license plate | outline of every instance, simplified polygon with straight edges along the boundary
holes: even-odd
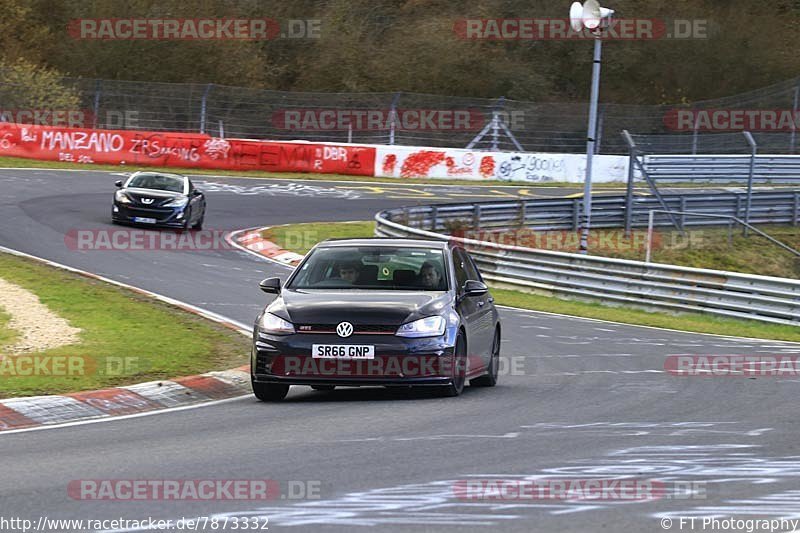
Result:
[[[154,218],[140,217],[134,217],[133,220],[134,222],[141,223],[155,224],[156,223],[156,219]]]
[[[360,345],[322,345],[314,344],[312,347],[312,358],[339,359],[364,359],[369,360],[374,359],[374,346]]]

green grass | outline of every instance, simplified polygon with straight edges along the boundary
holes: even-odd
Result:
[[[285,249],[301,254],[306,254],[316,243],[329,238],[356,238],[373,236],[375,223],[370,221],[357,221],[355,222],[320,223],[306,223],[277,226],[268,229],[261,232],[262,237],[275,243]]]
[[[733,229],[730,243],[728,229],[712,228],[692,228],[684,236],[676,231],[654,231],[652,261],[689,267],[722,270],[788,278],[800,278],[800,258],[752,232],[746,237],[742,235],[741,229]],[[623,230],[611,229],[592,230],[590,253],[601,256],[641,261],[645,259],[646,228],[635,229],[631,238],[625,238]],[[573,253],[577,251],[578,237],[576,232],[536,232],[524,229],[516,232],[505,231],[491,236],[497,242]],[[771,236],[795,249],[800,249],[800,228],[791,226],[766,225],[758,227]]]
[[[35,355],[83,357],[87,363],[83,375],[38,376],[21,376],[0,363],[0,397],[12,397],[80,391],[176,377],[240,366],[247,363],[250,346],[247,337],[215,323],[118,287],[43,265],[34,261],[0,253],[0,277],[31,291],[50,309],[82,330],[79,344],[52,349]],[[115,357],[126,357],[127,371],[108,371]],[[0,344],[8,345],[11,338],[0,317]]]
[[[497,304],[526,309],[632,324],[666,328],[692,332],[793,341],[800,342],[800,328],[748,320],[731,319],[698,313],[687,313],[675,314],[656,312],[570,300],[493,287],[492,292]],[[265,230],[264,235],[288,250],[303,254],[316,242],[330,238],[370,237],[374,235],[374,221],[347,223],[320,223],[287,225]]]

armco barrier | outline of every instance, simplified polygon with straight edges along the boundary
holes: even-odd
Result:
[[[300,142],[279,142],[238,139],[221,139],[202,134],[152,132],[129,130],[98,130],[44,126],[30,126],[6,123],[0,123],[0,155],[55,161],[68,161],[81,163],[120,164],[131,166],[165,166],[243,171],[252,170],[283,172],[310,172],[373,176],[375,161],[375,148],[366,146],[325,144]]]
[[[800,281],[788,279],[582,255],[512,246],[451,236],[437,232],[444,230],[450,220],[463,220],[462,215],[472,215],[476,228],[509,226],[513,213],[539,211],[549,217],[545,200],[533,208],[529,203],[503,202],[392,209],[376,214],[376,236],[423,238],[459,241],[469,249],[486,279],[499,284],[553,294],[672,311],[699,312],[785,324],[800,325]],[[552,200],[553,209],[560,209],[559,200]],[[593,212],[605,209],[601,203]],[[776,219],[784,220],[783,215],[776,215]],[[436,228],[431,232],[421,227]],[[523,215],[524,220],[536,220]],[[709,195],[703,195],[710,202]]]
[[[498,230],[511,227],[525,227],[538,230],[577,229],[583,207],[581,198],[527,199],[529,200],[416,206],[387,211],[388,219],[397,222],[410,221],[414,226],[436,232],[455,226],[469,226],[475,229]],[[661,195],[669,210],[724,215],[745,218],[747,193],[726,192],[722,193],[677,194]],[[749,218],[753,224],[774,223],[800,225],[800,190],[796,191],[753,192]],[[618,195],[606,196],[595,195],[592,200],[592,227],[599,228],[624,227],[626,215],[626,197]],[[663,210],[661,203],[654,196],[634,196],[630,214],[632,227],[646,227],[650,210]],[[685,226],[719,225],[719,221],[689,214],[678,217],[678,221]],[[671,220],[663,213],[655,217],[655,226],[671,226]]]
[[[753,177],[754,182],[785,182],[800,181],[800,156],[786,155],[757,155],[753,157],[746,155],[644,155],[643,159],[646,170],[651,179],[669,182],[692,181],[718,181],[722,182],[747,181],[752,163]]]

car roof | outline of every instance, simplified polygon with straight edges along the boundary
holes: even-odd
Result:
[[[154,171],[137,171],[132,174],[128,177],[132,177],[140,175],[153,175],[169,177],[185,180],[189,178],[188,177],[180,174],[164,172]]]
[[[329,239],[322,242],[316,246],[320,247],[361,246],[425,247],[429,248],[444,249],[448,247],[448,241],[413,239],[375,238],[361,238],[355,239],[351,238]]]

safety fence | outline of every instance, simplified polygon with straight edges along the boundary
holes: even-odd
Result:
[[[219,137],[463,148],[468,146],[476,150],[579,153],[585,151],[588,104],[581,102],[520,101],[503,98],[476,98],[401,92],[372,93],[290,92],[208,84],[151,82],[73,78],[63,78],[60,84],[86,114],[80,127],[96,129],[120,129],[210,134]],[[800,77],[738,95],[680,105],[637,105],[601,103],[599,109],[596,151],[605,154],[624,154],[628,149],[618,133],[623,129],[660,137],[652,139],[653,153],[726,153],[726,145],[704,140],[707,130],[699,113],[750,111],[755,109],[780,110],[796,117],[800,98]],[[771,153],[796,153],[798,141],[794,127],[787,129],[780,121],[757,135],[760,145]],[[0,108],[7,110],[32,107],[24,89],[0,78]],[[378,120],[350,128],[343,124],[341,116],[357,122],[357,114],[377,113]],[[469,121],[425,120],[420,113],[427,113],[436,119],[452,117],[454,113],[466,112]],[[692,118],[688,127],[681,118],[681,112],[689,113]],[[505,134],[501,126],[506,126],[512,135]]]

